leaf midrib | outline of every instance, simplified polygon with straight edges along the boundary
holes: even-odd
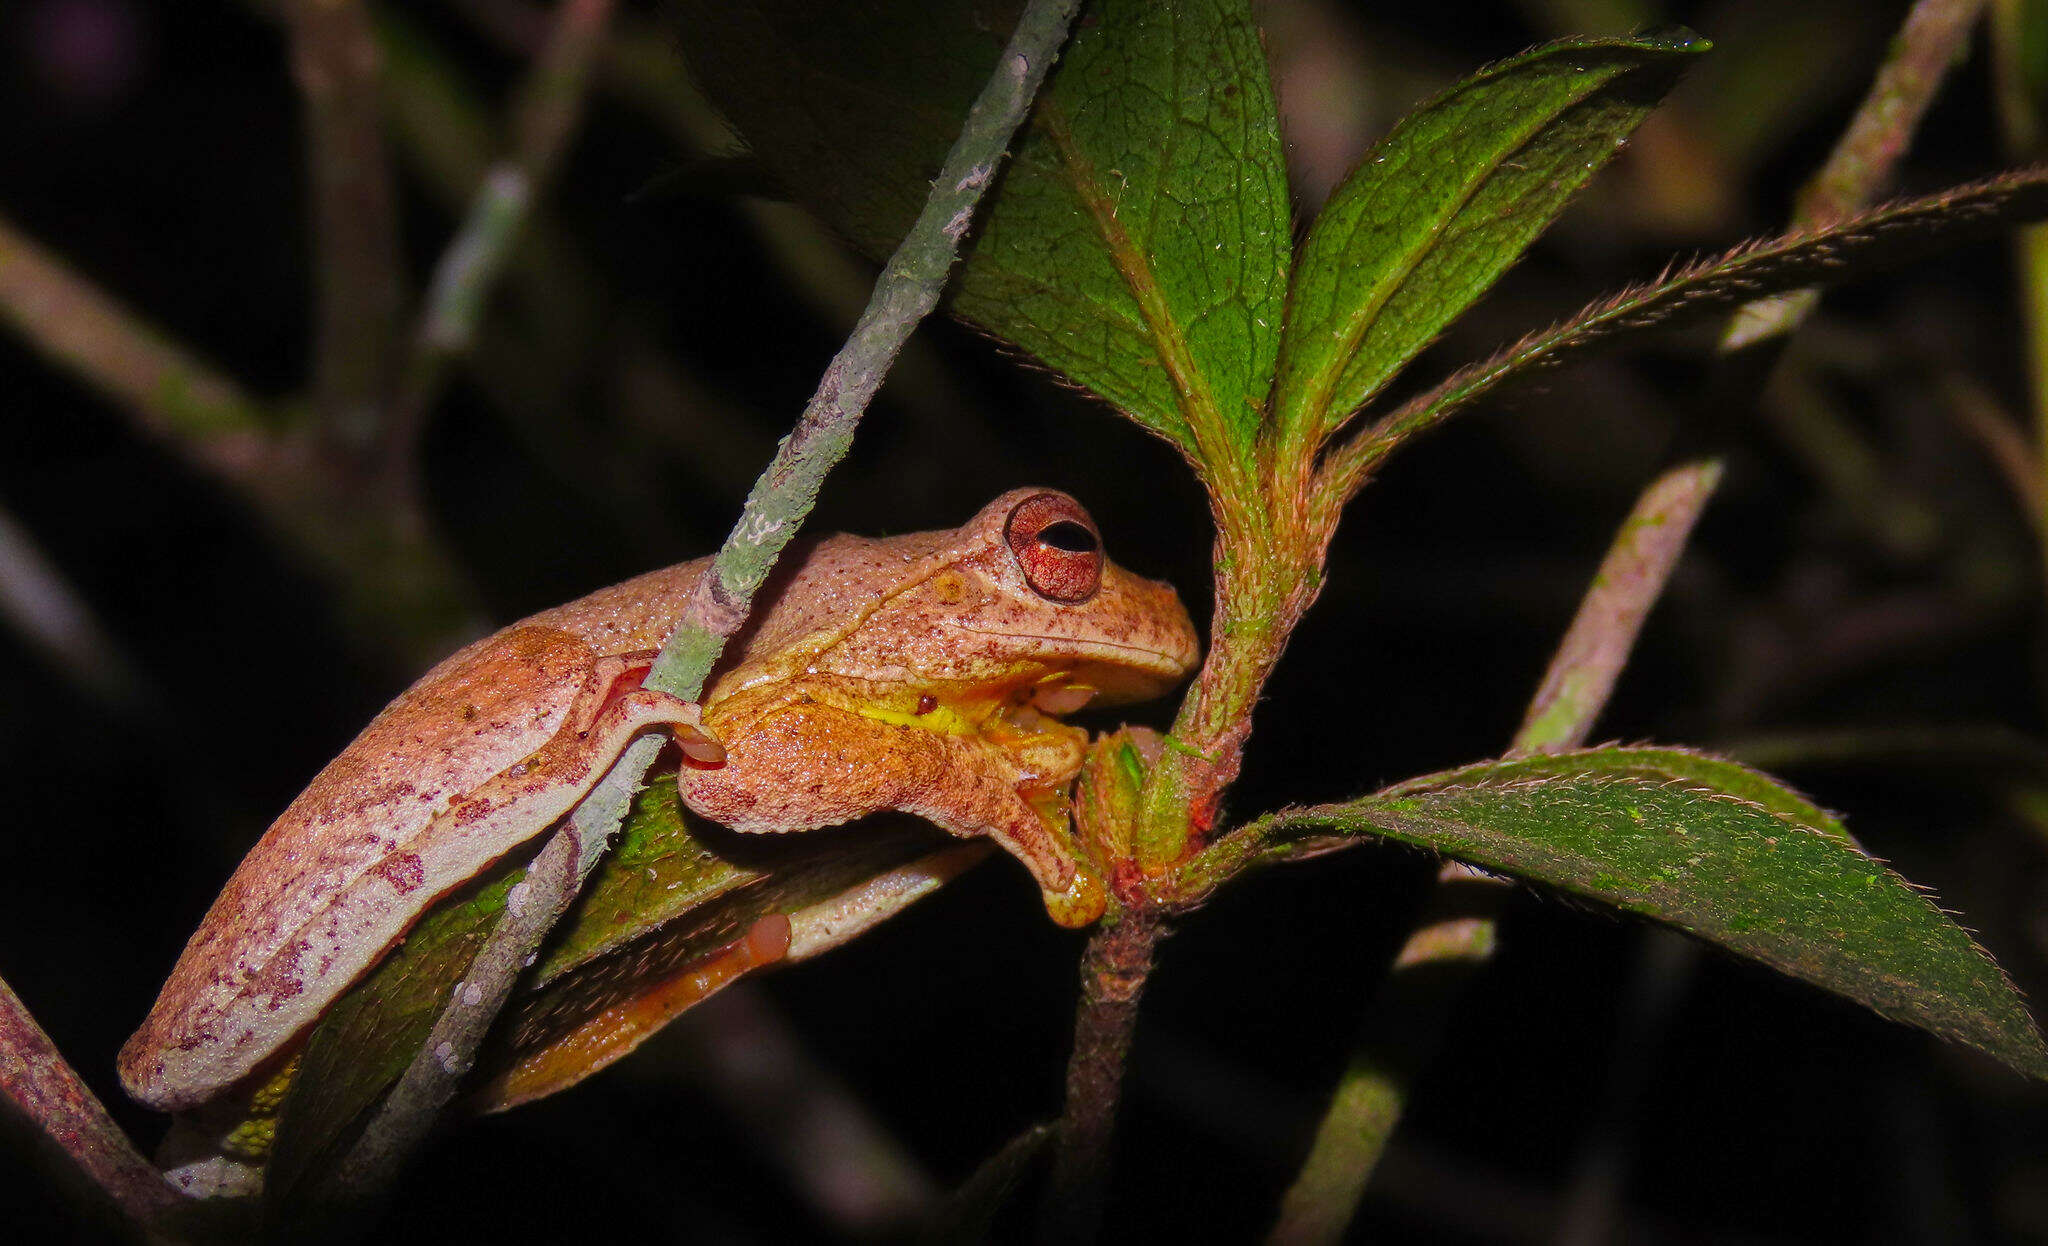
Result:
[[[1148,258],[1124,228],[1101,185],[1087,156],[1079,149],[1066,118],[1055,100],[1041,102],[1038,123],[1059,156],[1059,167],[1095,227],[1097,233],[1138,306],[1157,355],[1172,384],[1184,426],[1201,458],[1217,467],[1234,459],[1232,448],[1214,442],[1221,423],[1214,396],[1208,388],[1206,375],[1194,358],[1185,334],[1168,303]]]

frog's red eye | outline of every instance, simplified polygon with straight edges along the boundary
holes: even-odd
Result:
[[[1100,585],[1103,562],[1101,541],[1091,517],[1077,502],[1063,494],[1047,492],[1029,497],[1014,508],[1006,523],[1005,535],[1032,590],[1051,600],[1071,605],[1093,597]]]

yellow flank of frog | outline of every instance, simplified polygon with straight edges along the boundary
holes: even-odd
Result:
[[[684,753],[678,792],[693,811],[743,833],[808,831],[890,809],[914,813],[959,836],[988,836],[1028,867],[1056,920],[1081,925],[1102,912],[1102,882],[1077,866],[1065,795],[1082,762],[1086,734],[1058,720],[1081,706],[1157,697],[1184,677],[1198,657],[1193,626],[1170,586],[1134,576],[1108,562],[1092,518],[1066,494],[1032,488],[1001,495],[961,528],[875,539],[839,535],[790,550],[699,703],[641,688],[647,665],[674,626],[710,559],[658,570],[517,623],[454,654],[398,697],[299,795],[251,851],[192,937],[152,1011],[121,1053],[121,1079],[134,1098],[171,1111],[199,1106],[288,1046],[437,899],[558,821],[587,793],[634,734],[666,729]]]

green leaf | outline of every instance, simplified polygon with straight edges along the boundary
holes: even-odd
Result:
[[[508,1005],[478,1061],[477,1081],[529,1056],[620,997],[620,990],[675,974],[735,939],[762,915],[799,910],[830,899],[932,851],[932,835],[916,828],[834,831],[816,835],[745,837],[707,830],[682,808],[673,774],[654,779],[637,797],[615,845]],[[309,1037],[285,1101],[267,1174],[266,1199],[282,1206],[351,1146],[376,1104],[406,1069],[524,875],[528,852],[430,909],[391,952],[328,1011]]]
[[[1767,776],[1711,756],[1671,749],[1602,748],[1524,759],[1489,762],[1413,779],[1357,801],[1279,812],[1240,832],[1273,860],[1340,847],[1341,841],[1313,836],[1366,834],[1406,842],[1648,916],[1870,1007],[1883,1015],[1976,1048],[2031,1076],[2048,1078],[2048,1052],[2014,989],[1990,958],[1922,892],[1857,849],[1834,819]]]
[[[2048,165],[2037,165],[1922,197],[1884,205],[1823,229],[1796,232],[1756,242],[1679,267],[1652,282],[1600,300],[1559,325],[1531,335],[1479,363],[1463,369],[1403,405],[1343,449],[1331,466],[1339,488],[1353,489],[1373,467],[1407,439],[1507,385],[1561,365],[1594,348],[1614,346],[1654,328],[1777,293],[1850,279],[2023,222],[2048,217]]]
[[[1711,45],[1683,30],[1629,39],[1584,39],[1548,44],[1483,70],[1408,114],[1369,154],[1333,195],[1310,231],[1294,275],[1275,398],[1284,437],[1318,443],[1379,391],[1512,265],[1588,179],[1607,162],[1675,82],[1680,69]]]
[[[1258,32],[1241,0],[1196,0],[1165,6],[1142,0],[1104,0],[1085,15],[1045,90],[956,280],[952,310],[1093,391],[1197,460],[1246,459],[1260,424],[1277,354],[1291,244],[1288,194],[1273,98]],[[900,0],[874,5],[816,5],[803,0],[684,1],[680,6],[686,50],[705,89],[765,162],[803,199],[873,256],[885,255],[907,228],[974,91],[992,66],[1010,17],[969,4]]]

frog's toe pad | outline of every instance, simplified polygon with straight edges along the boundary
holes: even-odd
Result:
[[[701,727],[683,723],[676,723],[671,726],[673,737],[687,758],[698,764],[713,766],[723,765],[727,757],[726,749],[719,740]]]

